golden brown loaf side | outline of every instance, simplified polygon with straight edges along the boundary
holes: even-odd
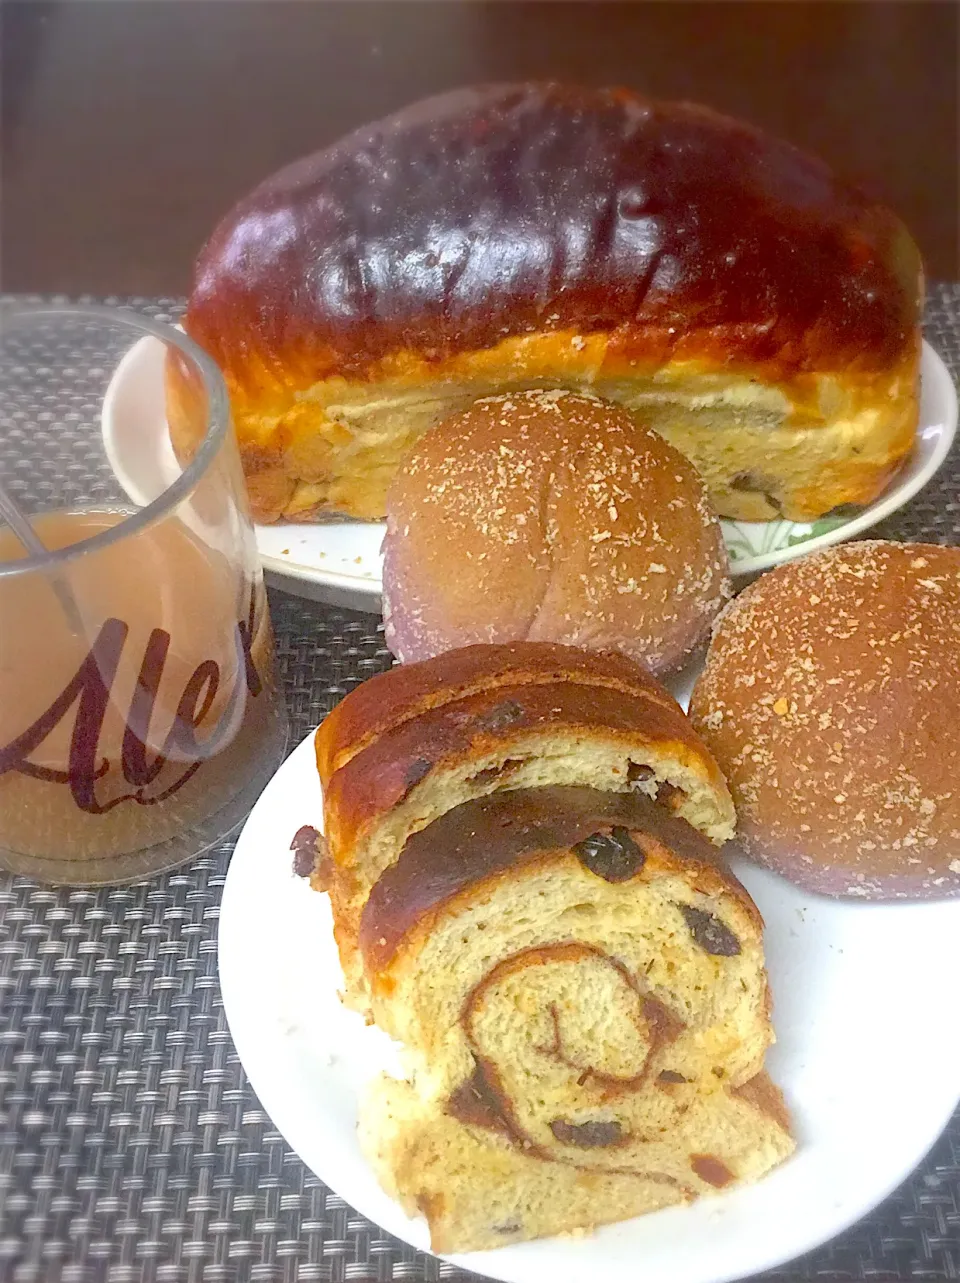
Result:
[[[390,486],[383,572],[383,604],[386,644],[403,661],[425,659],[451,648],[479,642],[499,643],[526,638],[627,654],[657,676],[674,672],[707,637],[711,623],[732,594],[725,542],[702,481],[687,459],[624,409],[584,394],[540,390],[484,399],[426,433],[405,460]]]
[[[411,1211],[427,1215],[434,1251],[469,1250],[597,1225],[694,1198],[762,1175],[793,1150],[790,1122],[779,1094],[763,1073],[764,1055],[773,1038],[759,912],[741,885],[719,864],[710,842],[648,798],[576,788],[541,788],[488,796],[457,807],[408,840],[397,863],[377,882],[363,914],[363,955],[377,1024],[404,1044],[411,1082],[381,1078],[362,1105],[360,1136],[383,1182]]]
[[[739,838],[749,854],[809,890],[834,895],[881,899],[960,895],[960,548],[869,541],[840,547],[784,565],[752,584],[722,617],[691,701],[691,718],[723,768],[737,805]]]
[[[360,914],[373,885],[398,857],[408,837],[462,802],[496,791],[555,785],[588,785],[603,791],[645,794],[689,821],[718,844],[733,834],[733,806],[720,772],[672,697],[641,669],[620,657],[594,656],[586,663],[570,648],[525,644],[508,647],[472,648],[415,666],[395,668],[377,679],[379,695],[367,696],[362,686],[346,697],[329,733],[324,724],[317,732],[318,761],[342,763],[324,778],[324,820],[327,852],[318,869],[315,885],[330,892],[340,953],[351,1002],[364,1005],[357,947]],[[352,717],[348,705],[353,701],[370,715],[368,737],[363,716]],[[437,690],[430,696],[431,673],[437,673]]]
[[[184,324],[224,371],[255,517],[303,519],[333,510],[371,519],[384,516],[386,488],[399,463],[423,431],[481,396],[539,386],[586,389],[636,410],[696,464],[721,515],[810,519],[839,504],[870,502],[909,450],[916,420],[921,268],[915,247],[897,217],[786,143],[696,105],[654,102],[628,90],[516,83],[461,90],[411,106],[268,178],[221,221],[199,258]],[[188,454],[197,433],[176,368],[171,368],[169,417],[176,447]]]

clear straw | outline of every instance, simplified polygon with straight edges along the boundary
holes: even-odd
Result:
[[[42,559],[49,555],[49,551],[36,533],[28,517],[20,508],[8,491],[0,480],[0,515],[29,554]],[[51,586],[60,603],[73,634],[80,635],[83,630],[81,615],[75,599],[66,581],[54,573],[51,577]]]

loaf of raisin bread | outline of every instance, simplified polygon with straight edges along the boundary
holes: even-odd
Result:
[[[314,886],[330,892],[348,1002],[363,1009],[367,995],[357,951],[360,916],[377,879],[396,862],[408,838],[460,804],[493,792],[563,785],[645,796],[685,819],[719,845],[732,834],[735,816],[729,793],[717,766],[671,696],[639,666],[621,656],[591,654],[564,646],[519,642],[508,646],[475,646],[390,671],[360,686],[345,699],[316,732],[317,763],[324,789],[325,851],[314,874]]]
[[[691,825],[645,795],[567,786],[495,792],[459,805],[407,839],[395,863],[379,877],[361,913],[360,953],[374,1018],[406,1048],[410,1081],[380,1077],[363,1100],[360,1139],[383,1184],[411,1213],[426,1215],[435,1252],[468,1251],[619,1220],[761,1177],[795,1147],[785,1106],[762,1068],[772,1036],[760,914],[742,886],[718,863],[714,846]]]

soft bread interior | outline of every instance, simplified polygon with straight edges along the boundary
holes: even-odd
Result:
[[[352,847],[348,860],[329,870],[328,879],[337,922],[337,938],[346,980],[346,1001],[362,1008],[365,1002],[362,972],[355,950],[360,913],[371,888],[386,869],[395,863],[409,836],[423,829],[446,812],[470,800],[499,790],[535,788],[553,785],[582,785],[605,791],[632,791],[658,800],[718,845],[733,836],[735,819],[728,796],[691,761],[637,737],[627,742],[600,729],[592,734],[532,734],[482,757],[431,772],[403,801],[375,821]]]
[[[761,1176],[793,1150],[789,1121],[778,1094],[761,1070],[772,1037],[759,919],[719,871],[676,859],[661,847],[645,843],[646,861],[631,879],[610,881],[569,851],[548,852],[468,887],[424,916],[373,980],[376,1022],[404,1044],[410,1081],[382,1077],[373,1085],[361,1110],[361,1141],[383,1184],[412,1212],[426,1214],[434,1251],[471,1250],[622,1219]]]
[[[760,931],[736,898],[698,893],[680,872],[656,870],[649,859],[641,876],[626,883],[610,883],[586,869],[573,854],[563,853],[541,864],[519,867],[487,886],[474,887],[407,935],[388,970],[374,980],[372,1009],[376,1023],[407,1047],[420,1091],[441,1097],[470,1075],[477,1050],[507,1047],[522,1078],[539,1080],[542,1091],[571,1091],[583,1068],[625,1080],[668,1070],[712,1089],[720,1081],[739,1085],[759,1072],[772,1035],[767,1014],[767,988]],[[729,957],[711,954],[697,943],[685,918],[684,906],[709,914],[730,932],[738,951]],[[677,1026],[661,1039],[642,1012],[646,997],[663,1004]],[[541,1054],[554,1037],[553,1009],[562,1026],[563,1044],[577,1069]],[[506,957],[523,961],[491,987],[488,975]],[[568,956],[561,949],[572,940],[580,947]],[[536,953],[545,946],[561,948],[559,955]]]
[[[709,1104],[691,1110],[670,1144],[654,1142],[645,1161],[649,1166],[636,1172],[591,1170],[543,1161],[520,1151],[503,1138],[462,1123],[424,1104],[410,1083],[383,1076],[373,1082],[362,1102],[359,1142],[384,1187],[411,1216],[426,1215],[433,1251],[441,1253],[490,1249],[533,1237],[582,1232],[715,1192],[717,1187],[697,1176],[690,1166],[691,1157],[723,1154],[722,1165],[741,1182],[756,1180],[790,1154],[794,1144],[778,1120],[744,1096],[732,1091],[715,1092]],[[764,1088],[778,1094],[763,1074]]]
[[[387,487],[401,461],[422,433],[481,397],[538,387],[588,391],[634,410],[697,466],[719,515],[742,520],[762,520],[781,515],[796,521],[812,520],[840,504],[870,502],[911,446],[916,424],[915,360],[898,370],[859,378],[810,375],[800,403],[783,388],[741,375],[701,372],[691,363],[673,363],[649,374],[607,379],[588,369],[559,378],[490,373],[489,377],[416,384],[401,380],[370,385],[333,378],[302,392],[285,411],[273,406],[268,414],[240,400],[239,429],[253,494],[284,508],[271,515],[303,520],[323,509],[375,520],[385,515]]]

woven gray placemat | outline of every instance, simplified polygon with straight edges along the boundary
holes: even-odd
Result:
[[[180,872],[132,887],[101,891],[49,890],[19,878],[0,878],[0,1279],[23,1283],[292,1283],[297,1279],[340,1283],[435,1282],[479,1278],[404,1246],[356,1213],[307,1170],[273,1127],[246,1080],[227,1031],[216,972],[216,916],[232,845],[227,843]],[[880,1207],[844,1235],[804,1258],[760,1278],[773,1279],[960,1279],[960,1113],[916,1172]],[[280,665],[297,742],[353,685],[390,664],[375,618],[272,593]],[[910,504],[876,530],[885,537],[960,544],[960,446],[936,479]],[[960,371],[960,285],[934,287],[928,310],[928,336],[957,376]],[[175,319],[180,307],[175,300],[112,299],[152,315]],[[956,977],[934,977],[928,982],[944,985],[944,1018],[956,1018]]]

